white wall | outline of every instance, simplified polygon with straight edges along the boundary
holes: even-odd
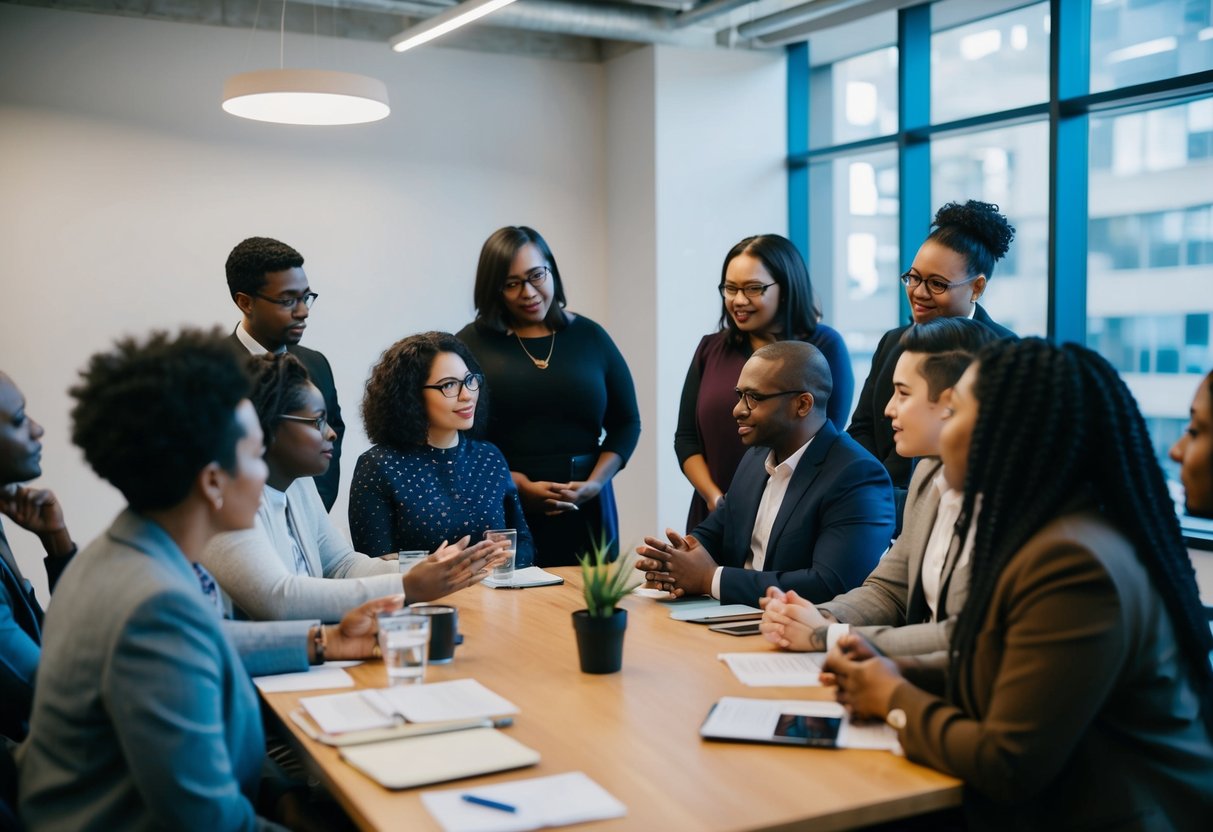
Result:
[[[68,387],[86,358],[119,335],[184,324],[233,326],[237,318],[222,276],[226,254],[245,235],[275,236],[302,250],[312,287],[320,293],[304,344],[325,351],[334,367],[349,430],[343,455],[345,486],[333,516],[344,525],[349,473],[367,444],[358,415],[362,384],[379,352],[397,338],[422,329],[458,329],[472,316],[471,289],[479,246],[499,225],[525,223],[541,229],[557,253],[572,308],[602,322],[620,346],[636,378],[644,428],[640,448],[617,482],[625,544],[668,525],[681,527],[690,493],[673,457],[672,438],[682,378],[698,338],[713,328],[719,304],[714,289],[724,251],[743,235],[785,228],[783,56],[645,47],[598,66],[434,48],[397,55],[375,44],[287,35],[287,65],[305,65],[314,53],[328,57],[319,66],[373,74],[388,83],[394,114],[379,124],[342,128],[295,128],[240,121],[218,108],[225,76],[277,62],[277,34],[0,5],[0,368],[13,376],[46,429],[43,482],[61,495],[76,540],[85,543],[104,528],[122,500],[86,468],[68,438]],[[5,523],[24,569],[46,597],[36,540]]]

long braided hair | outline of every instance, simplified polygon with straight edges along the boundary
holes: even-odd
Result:
[[[1090,494],[1101,512],[1128,537],[1164,603],[1201,701],[1206,730],[1213,736],[1213,671],[1208,658],[1213,641],[1198,594],[1195,578],[1161,469],[1155,460],[1147,428],[1130,391],[1111,365],[1098,354],[1075,344],[1056,345],[1036,338],[991,344],[980,352],[974,394],[980,405],[970,444],[964,499],[956,530],[961,540],[966,539],[977,495],[981,495],[981,509],[971,558],[969,595],[954,630],[949,675],[949,697],[955,701],[997,582],[1012,557],[1032,535],[1061,513],[1074,494]]]

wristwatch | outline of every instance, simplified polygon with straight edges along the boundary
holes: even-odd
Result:
[[[904,710],[899,708],[893,708],[887,714],[885,720],[889,726],[899,731],[905,728],[907,721],[907,717]]]

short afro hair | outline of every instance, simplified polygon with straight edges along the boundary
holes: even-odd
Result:
[[[263,432],[265,448],[267,453],[275,440],[277,428],[283,421],[282,415],[300,409],[304,404],[310,378],[305,367],[295,356],[288,353],[265,353],[248,358],[246,367],[252,383],[250,398],[255,409]]]
[[[231,252],[226,262],[226,275],[230,293],[233,299],[240,293],[254,296],[266,283],[266,274],[303,266],[304,258],[292,247],[272,238],[260,237],[250,237],[238,244]]]
[[[428,422],[422,389],[436,356],[441,353],[453,353],[462,358],[471,373],[482,374],[480,366],[468,348],[458,339],[449,333],[433,331],[409,336],[385,350],[367,382],[362,405],[362,414],[367,435],[373,443],[401,450],[423,446],[427,443]],[[481,436],[487,419],[487,385],[482,385],[472,432]]]
[[[143,344],[132,338],[119,339],[112,351],[95,354],[80,373],[80,382],[69,391],[76,402],[72,411],[72,439],[95,472],[117,488],[136,512],[174,508],[186,499],[199,472],[213,462],[233,473],[236,465],[235,444],[245,435],[236,418],[236,408],[249,393],[249,382],[240,361],[220,331],[184,330],[176,338],[163,331],[153,333]]]

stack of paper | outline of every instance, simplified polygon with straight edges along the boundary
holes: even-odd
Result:
[[[748,686],[768,686],[783,687],[820,686],[819,675],[826,653],[793,653],[765,651],[764,652],[726,653],[718,654],[718,659],[725,662],[739,681]]]
[[[491,588],[526,588],[561,584],[565,581],[562,577],[546,571],[535,565],[514,571],[509,579],[501,580],[491,576],[482,582],[483,586]]]
[[[421,797],[426,808],[446,832],[519,832],[626,816],[626,807],[598,784],[581,772],[570,773],[473,788],[423,792]],[[513,807],[517,811],[511,812],[476,804],[465,800],[466,795]]]
[[[418,723],[478,719],[519,713],[515,705],[471,678],[453,681],[375,689],[365,689],[349,693],[305,698],[299,701],[324,733],[335,734],[389,727],[405,721]]]
[[[340,667],[325,664],[311,668],[307,671],[257,677],[252,680],[263,693],[272,693],[342,688],[352,688],[355,684],[353,678]]]

